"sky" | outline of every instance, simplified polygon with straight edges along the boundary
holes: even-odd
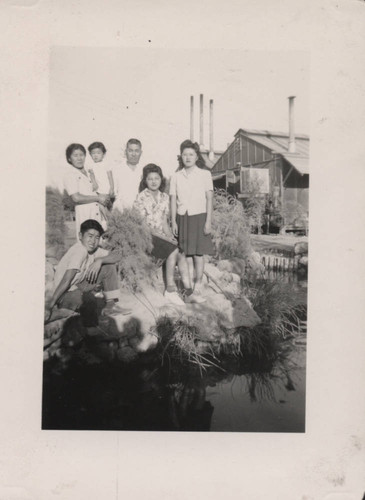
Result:
[[[131,137],[138,137],[143,143],[142,164],[153,162],[160,165],[165,175],[170,175],[176,168],[180,142],[190,137],[190,96],[194,96],[195,106],[194,137],[199,143],[199,95],[204,94],[204,144],[209,147],[209,99],[214,100],[214,149],[225,150],[239,128],[258,129],[288,132],[288,97],[295,94],[295,132],[309,134],[309,54],[303,51],[248,51],[184,49],[154,49],[73,47],[56,47],[51,50],[49,93],[49,119],[47,184],[63,188],[63,176],[69,167],[65,158],[65,149],[72,142],[80,143],[87,147],[91,142],[102,141],[108,150],[107,157],[113,164],[122,160],[126,141]]]

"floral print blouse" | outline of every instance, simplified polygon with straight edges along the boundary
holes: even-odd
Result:
[[[134,205],[139,211],[143,217],[145,217],[147,224],[154,230],[163,234],[163,223],[169,215],[169,195],[158,190],[157,201],[147,187],[145,189],[138,194],[136,199]]]

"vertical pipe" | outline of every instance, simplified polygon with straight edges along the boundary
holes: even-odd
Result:
[[[214,146],[213,127],[213,101],[211,98],[209,102],[210,104],[210,111],[209,130],[209,145],[210,149],[209,154],[209,158],[212,162],[214,159]]]
[[[284,233],[285,235],[286,216],[285,212],[284,199],[284,188],[283,179],[282,164],[282,160],[280,160],[279,181],[280,179],[280,213],[282,217],[284,225]],[[277,162],[278,160],[276,155],[274,161],[276,172],[277,170]]]
[[[204,143],[204,130],[203,105],[203,94],[200,94],[200,146],[203,147]]]
[[[287,99],[289,99],[289,144],[288,151],[291,153],[295,153],[296,151],[295,139],[294,122],[294,102],[295,96],[291,96]]]
[[[190,139],[193,143],[194,141],[194,98],[192,95],[190,98]]]

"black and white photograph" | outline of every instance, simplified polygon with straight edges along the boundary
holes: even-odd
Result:
[[[1,351],[0,500],[162,500],[265,500],[357,500],[364,497],[365,435],[364,263],[364,96],[365,2],[361,0],[244,0],[211,1],[84,0],[5,0],[0,4],[1,44],[0,98],[2,151],[1,214]]]
[[[46,277],[42,429],[167,431],[305,432],[310,147],[309,124],[309,53],[303,52],[114,49],[53,47],[50,61],[48,162],[46,194]]]

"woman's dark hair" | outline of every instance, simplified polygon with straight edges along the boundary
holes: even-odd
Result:
[[[103,154],[105,154],[107,150],[102,142],[93,142],[93,143],[89,145],[88,150],[91,155],[91,153],[92,150],[98,148],[102,150]]]
[[[102,227],[99,222],[93,219],[88,219],[83,222],[80,227],[80,231],[82,235],[87,231],[91,229],[94,229],[98,231],[101,237],[102,234],[103,236],[104,231]]]
[[[69,159],[74,151],[77,150],[81,150],[84,154],[86,157],[86,151],[83,145],[76,143],[71,143],[66,149],[66,159],[69,164],[72,164],[70,160]]]
[[[164,192],[166,185],[166,180],[164,176],[163,177],[162,169],[157,165],[151,163],[146,165],[143,169],[142,179],[139,186],[139,192],[143,191],[147,186],[146,180],[148,175],[151,173],[156,173],[160,176],[161,180],[161,183],[159,189],[162,192]]]
[[[200,151],[199,145],[196,141],[194,144],[191,140],[186,140],[181,143],[180,148],[180,156],[179,154],[177,158],[178,158],[179,166],[178,165],[177,171],[181,170],[184,168],[184,164],[181,156],[184,150],[188,148],[192,149],[196,152],[197,156],[196,166],[201,169],[210,170],[206,165]]]

